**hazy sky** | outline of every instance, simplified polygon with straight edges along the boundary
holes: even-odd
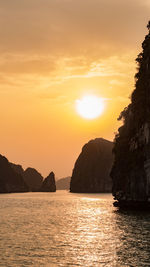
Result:
[[[137,55],[141,50],[141,44],[147,31],[146,26],[149,19],[150,9],[150,0],[144,0],[46,0],[0,0],[0,114],[1,128],[0,133],[1,149],[0,153],[8,157],[10,161],[22,164],[24,168],[28,166],[34,167],[45,176],[53,169],[57,177],[63,177],[71,174],[74,163],[84,144],[91,139],[101,136],[112,141],[119,125],[117,121],[120,111],[130,102],[129,97],[134,87],[134,75],[136,70],[135,59]],[[76,113],[75,106],[76,100],[89,93],[105,98],[105,112],[98,118],[90,121],[82,118]]]

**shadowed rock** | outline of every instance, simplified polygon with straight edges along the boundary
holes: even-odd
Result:
[[[12,163],[10,163],[11,166],[14,170],[16,172],[19,174],[21,174],[23,177],[24,170],[21,165]]]
[[[56,191],[55,176],[53,172],[51,172],[47,178],[45,178],[39,191],[44,192],[54,192]]]
[[[113,158],[112,153],[112,151],[113,143],[109,141],[102,138],[97,138],[94,140],[92,140],[87,143],[82,149],[82,151],[77,160],[74,167],[71,179],[70,188],[70,192],[87,193],[111,192],[112,186],[112,181],[109,175],[112,165]]]
[[[25,182],[28,186],[30,191],[37,192],[39,191],[42,185],[43,179],[42,175],[35,169],[33,168],[27,168],[23,173],[23,177]]]
[[[128,208],[141,209],[150,208],[150,21],[148,24],[148,30],[149,32],[142,44],[143,51],[139,54],[136,60],[138,65],[138,71],[135,76],[136,83],[135,88],[131,96],[131,104],[122,111],[119,118],[123,120],[123,126],[118,129],[118,133],[115,138],[113,153],[114,151],[114,163],[112,168],[111,175],[113,182],[113,194],[117,202],[114,204],[123,208]]]
[[[22,176],[14,170],[8,160],[4,156],[0,155],[0,193],[10,193],[23,192],[27,192],[28,190],[28,186],[26,185]]]

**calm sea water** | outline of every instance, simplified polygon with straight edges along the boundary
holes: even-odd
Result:
[[[0,265],[5,267],[24,266],[51,266],[82,266],[86,267],[103,266],[127,266],[146,267],[150,266],[150,214],[146,213],[128,212],[121,213],[112,205],[113,201],[111,194],[72,194],[65,191],[57,191],[57,193],[35,193],[13,194],[6,194],[0,195],[0,206],[1,210],[0,217]]]

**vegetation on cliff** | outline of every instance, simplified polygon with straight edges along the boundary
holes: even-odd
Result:
[[[150,21],[147,26],[148,32],[142,45],[142,52],[138,56],[136,60],[138,67],[137,72],[135,76],[135,89],[132,93],[131,98],[131,102],[121,113],[118,119],[123,121],[123,125],[118,129],[118,133],[116,134],[115,139],[113,151],[114,155],[114,163],[111,171],[111,175],[113,182],[113,194],[118,201],[120,205],[125,205],[130,202],[139,202],[147,202],[147,204],[150,199]]]

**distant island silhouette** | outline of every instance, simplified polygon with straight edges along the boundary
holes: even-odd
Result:
[[[8,193],[29,192],[56,192],[55,176],[53,172],[52,171],[48,177],[44,179],[40,173],[36,170],[33,168],[28,168],[24,171],[21,165],[13,164],[15,163],[10,163],[7,158],[1,155],[0,156],[0,193]]]
[[[59,190],[69,190],[70,188],[70,183],[71,177],[70,176],[68,177],[61,178],[56,181],[56,189]]]
[[[112,148],[113,144],[109,141],[102,138],[96,138],[95,140],[91,140],[83,147],[82,151],[77,160],[73,172],[72,177],[68,177],[60,179],[55,182],[55,176],[53,172],[50,173],[49,176],[44,179],[40,173],[36,169],[29,167],[25,170],[18,164],[10,163],[5,157],[1,156],[7,162],[7,166],[3,167],[3,163],[1,160],[1,170],[3,169],[5,176],[0,171],[0,182],[1,188],[0,193],[25,192],[55,192],[57,187],[58,190],[70,190],[71,192],[94,193],[102,193],[107,192],[107,193],[112,191],[112,183],[111,179],[109,175],[112,164],[113,157],[112,154]],[[7,174],[7,168],[11,172],[11,176]],[[15,180],[16,175],[19,180]]]

